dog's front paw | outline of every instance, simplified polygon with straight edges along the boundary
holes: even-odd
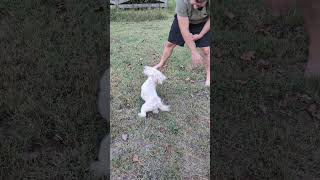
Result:
[[[138,113],[138,116],[141,117],[146,117],[146,113]]]
[[[168,105],[164,105],[160,108],[161,110],[162,111],[170,111],[170,106]]]

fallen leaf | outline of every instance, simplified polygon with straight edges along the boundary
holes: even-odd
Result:
[[[194,80],[190,80],[191,83],[195,83],[195,81]]]
[[[158,130],[162,133],[165,132],[165,128],[162,128],[162,127]]]
[[[266,109],[265,105],[260,104],[259,107],[259,108],[265,115],[267,112],[267,107]]]
[[[315,104],[311,104],[308,109],[308,111],[314,113],[316,111],[317,107],[317,105]]]
[[[186,81],[190,81],[190,77],[188,77],[184,80]]]
[[[128,134],[122,134],[122,140],[127,141],[128,139]]]
[[[251,60],[255,59],[255,52],[253,51],[250,51],[243,53],[241,57],[242,60],[249,61],[253,61]]]
[[[279,107],[281,108],[285,108],[291,104],[293,102],[297,100],[297,97],[291,94],[286,94],[279,102]]]
[[[58,14],[61,14],[65,12],[66,11],[65,0],[56,0],[55,4],[56,2],[56,6],[58,10]]]
[[[102,7],[98,7],[94,9],[94,12],[101,12],[105,9]]]
[[[53,140],[62,144],[65,144],[65,141],[64,140],[60,135],[56,134],[55,135],[53,138]]]
[[[146,115],[147,119],[148,118],[152,117],[153,113],[151,112],[147,112]]]
[[[216,57],[220,58],[221,56],[222,58],[222,53],[220,49],[218,47],[216,50]]]
[[[268,61],[261,59],[259,60],[258,60],[257,64],[257,68],[261,70],[265,69],[269,69],[270,67],[270,63]]]
[[[319,107],[315,104],[311,104],[308,108],[307,110],[311,116],[320,120],[320,111]]]
[[[246,83],[249,81],[245,80],[235,80],[236,82],[241,84],[242,85],[248,84]]]
[[[281,108],[286,107],[288,106],[288,100],[285,98],[279,101],[279,107],[283,107]]]
[[[23,154],[22,158],[27,161],[30,161],[37,158],[39,156],[39,152],[27,152],[23,153]]]
[[[233,20],[235,16],[233,13],[226,9],[224,12],[224,15],[230,19],[231,20]]]
[[[62,137],[57,134],[56,133],[53,139],[57,141],[63,141]]]
[[[171,156],[171,145],[169,144],[165,144],[165,154],[166,158],[167,158]]]
[[[255,31],[254,33],[261,33],[265,35],[269,35],[270,34],[271,26],[267,26],[269,27],[263,27],[256,30]]]
[[[31,143],[31,144],[27,146],[27,151],[31,152],[38,151],[42,148],[43,145],[40,141],[36,140],[35,141]]]
[[[132,160],[134,163],[140,163],[139,156],[136,154],[134,154]]]
[[[313,99],[311,97],[305,94],[298,94],[298,96],[300,99],[302,101],[307,103],[311,101]]]

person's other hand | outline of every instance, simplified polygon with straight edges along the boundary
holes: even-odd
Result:
[[[192,35],[192,40],[195,41],[196,41],[202,38],[203,36],[200,34],[196,34]]]

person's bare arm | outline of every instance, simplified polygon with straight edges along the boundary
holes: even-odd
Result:
[[[190,36],[189,25],[189,18],[187,17],[177,16],[178,20],[178,26],[179,24],[180,31],[186,44],[189,48],[191,52],[192,56],[192,61],[193,59],[194,64],[199,64],[201,59],[201,57],[197,51],[196,48],[196,46],[192,38],[192,36]]]
[[[205,24],[203,28],[199,34],[196,34],[192,36],[193,41],[195,41],[202,38],[209,30],[210,32],[210,19],[209,17]]]
[[[179,27],[182,35],[185,42],[189,48],[191,52],[192,52],[196,51],[196,47],[190,35],[189,28],[189,18],[187,17],[177,16],[178,20]]]
[[[206,34],[210,29],[210,18],[208,18],[208,19],[202,30],[199,35],[203,35],[202,36]]]

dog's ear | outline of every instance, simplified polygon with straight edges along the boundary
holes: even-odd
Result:
[[[151,71],[150,67],[148,66],[144,66],[144,71],[143,71],[146,76],[150,76],[152,72]]]

